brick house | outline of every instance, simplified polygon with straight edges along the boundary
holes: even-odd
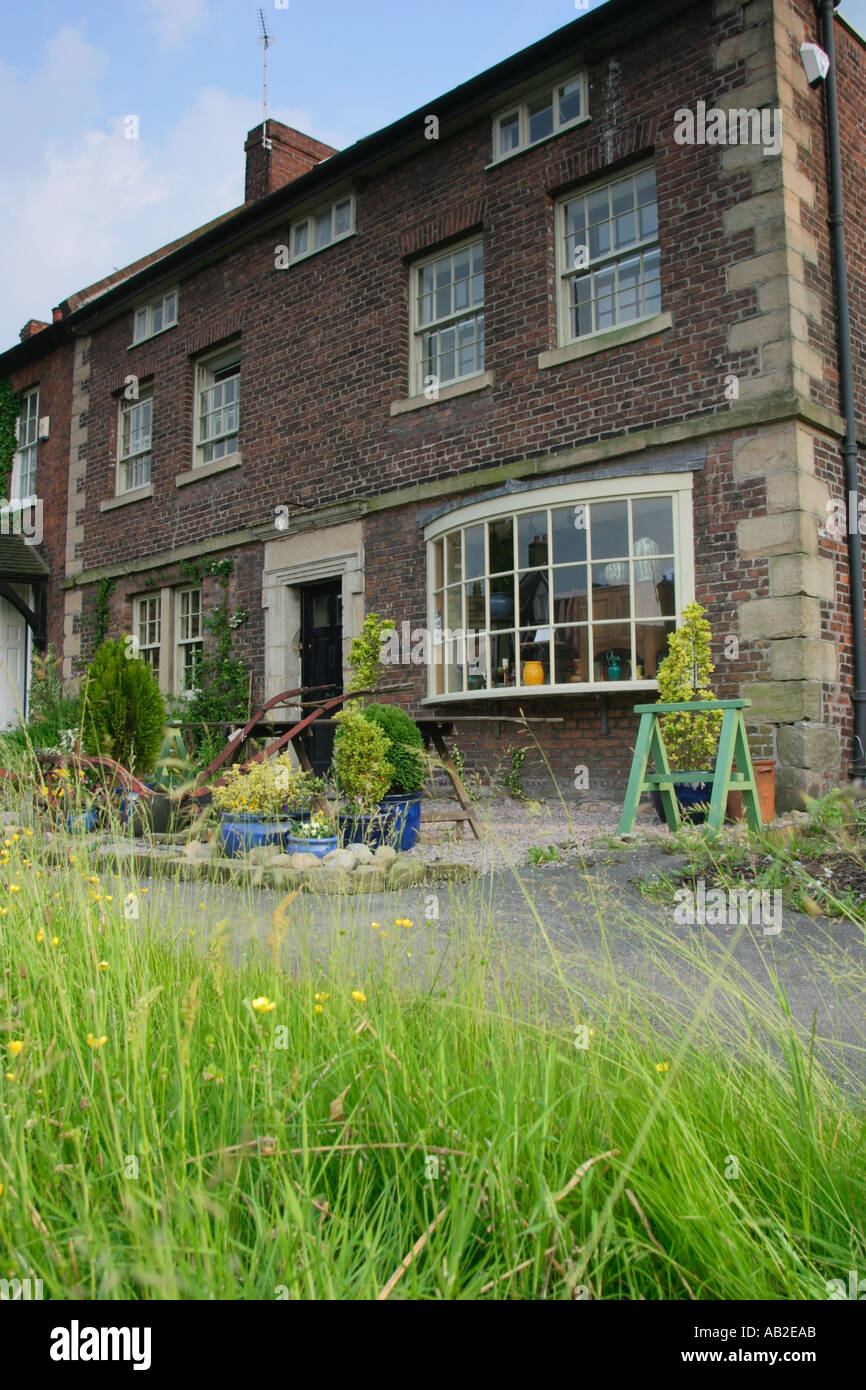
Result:
[[[249,132],[244,206],[60,306],[58,323],[43,330],[46,365],[65,358],[69,372],[68,509],[52,544],[49,630],[62,645],[65,676],[74,681],[91,653],[92,614],[107,603],[109,633],[133,632],[166,691],[182,692],[219,587],[209,565],[229,560],[228,593],[256,701],[301,683],[341,683],[349,644],[369,609],[394,619],[402,638],[395,674],[414,713],[554,716],[525,765],[528,781],[553,773],[566,792],[585,766],[591,794],[623,790],[636,723],[631,706],[654,696],[654,674],[679,611],[695,597],[710,611],[718,693],[749,697],[752,751],[775,757],[781,806],[852,775],[854,671],[847,535],[828,526],[828,507],[845,498],[838,322],[831,239],[825,95],[808,87],[798,48],[821,39],[819,12],[806,0],[684,0],[639,6],[614,0],[342,153],[276,123]],[[866,447],[866,210],[864,42],[839,18],[834,22],[859,463]],[[507,724],[457,726],[468,766],[494,767],[507,747]],[[0,374],[21,383],[23,343],[0,358]],[[681,113],[694,113],[693,144]]]

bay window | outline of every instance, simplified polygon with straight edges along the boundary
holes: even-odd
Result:
[[[614,683],[650,686],[679,613],[692,596],[691,473],[595,485],[586,483],[539,489],[506,510],[505,498],[451,511],[427,528],[430,653],[428,698],[603,689]]]

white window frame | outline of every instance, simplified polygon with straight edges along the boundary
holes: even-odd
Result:
[[[191,695],[194,688],[186,686],[186,654],[191,649],[203,651],[204,617],[203,593],[201,585],[192,585],[174,591],[175,611],[175,682],[176,693],[185,696]],[[198,594],[198,618],[197,633],[190,635],[188,621],[185,628],[185,618],[189,619],[190,613],[184,614],[184,599],[191,594]]]
[[[689,470],[677,473],[580,482],[529,490],[517,498],[512,494],[454,509],[426,526],[429,655],[426,705],[534,696],[655,691],[658,681],[650,679],[595,682],[594,662],[598,655],[592,646],[587,647],[592,679],[576,682],[523,685],[523,661],[515,684],[468,689],[468,665],[473,651],[467,652],[465,582],[461,608],[463,636],[458,639],[458,662],[464,669],[464,689],[455,691],[437,690],[437,671],[443,674],[443,687],[447,682],[442,639],[437,640],[435,542],[448,534],[480,523],[535,513],[546,508],[665,496],[673,498],[674,599],[677,622],[685,606],[694,599],[694,546],[692,508],[693,473]],[[636,561],[629,572],[629,617],[618,621],[629,624],[629,642],[634,652],[635,625],[668,622],[668,618],[637,617],[635,610]],[[592,562],[590,549],[587,560],[588,594],[586,629],[592,638],[593,614],[591,592]],[[519,651],[519,614],[514,615],[515,651]],[[443,620],[448,616],[443,574]],[[635,537],[629,538],[632,556]],[[461,570],[465,576],[465,555]],[[461,556],[465,548],[461,537]]]
[[[160,592],[137,595],[134,600],[133,628],[136,654],[156,671],[157,676],[161,675],[162,659],[162,599]],[[155,625],[155,640],[152,640],[152,630]]]
[[[121,496],[150,485],[152,475],[153,392],[151,387],[141,391],[138,398],[128,400],[122,396],[119,402],[117,450],[116,496]],[[124,434],[126,421],[132,417],[137,410],[141,410],[144,406],[149,406],[149,425],[139,448],[124,452]],[[143,475],[140,481],[127,485],[126,476],[127,469],[132,465],[133,475],[140,461]]]
[[[593,277],[608,266],[617,266],[622,261],[640,255],[642,270],[644,255],[660,248],[658,215],[658,194],[656,188],[656,231],[652,236],[640,238],[621,249],[612,248],[607,252],[592,259],[589,244],[584,242],[587,258],[581,266],[575,266],[568,250],[567,207],[579,199],[588,198],[606,188],[610,189],[627,178],[635,179],[647,170],[654,169],[654,161],[646,161],[632,168],[623,170],[615,177],[606,177],[560,197],[555,206],[556,252],[556,266],[558,286],[558,346],[563,347],[651,320],[662,312],[661,291],[657,306],[635,318],[617,319],[612,323],[573,337],[571,329],[570,287],[573,281],[589,278],[592,290]],[[638,291],[643,295],[645,282],[641,274]],[[617,289],[614,293],[615,311],[618,315]],[[591,296],[590,301],[595,322],[595,302]]]
[[[495,165],[535,147],[588,120],[588,88],[586,70],[582,69],[558,80],[550,86],[540,87],[499,111],[493,120],[493,157],[491,163]],[[534,140],[530,140],[530,108],[545,100],[549,95],[551,104],[553,131]],[[562,120],[560,112],[560,90],[575,84],[580,84],[581,110],[578,116]],[[516,115],[518,119],[518,144],[503,152],[500,148],[502,127]]]
[[[355,216],[356,208],[354,193],[348,193],[327,203],[319,205],[303,216],[290,223],[288,235],[289,263],[293,264],[324,251],[355,234]],[[315,245],[317,225],[327,214],[330,218],[330,233],[328,241],[319,246]],[[337,209],[349,204],[349,220],[348,227],[341,231],[337,231]],[[306,248],[296,252],[296,238],[306,228]]]
[[[38,459],[39,415],[39,388],[35,387],[23,393],[21,409],[15,423],[17,447],[14,453],[12,475],[10,481],[10,502],[29,502],[36,498],[36,482]],[[32,487],[24,486],[32,482]]]
[[[425,269],[447,258],[452,258],[466,251],[470,253],[470,288],[476,272],[471,268],[474,249],[480,246],[482,251],[482,279],[485,275],[484,264],[484,235],[476,235],[454,245],[442,248],[410,266],[410,396],[421,395],[431,383],[427,372],[423,343],[424,335],[432,331],[441,332],[468,319],[481,320],[486,326],[486,280],[484,286],[484,296],[479,304],[471,304],[465,308],[422,324],[420,310],[422,277]],[[482,346],[482,362],[471,371],[435,381],[436,388],[445,388],[482,376],[485,371],[486,338]],[[452,310],[454,281],[452,276],[450,283],[452,294]],[[455,358],[459,357],[460,347],[455,345]],[[477,353],[478,336],[477,330],[474,341]]]
[[[136,308],[133,313],[133,346],[178,325],[178,314],[179,288],[175,285],[158,297]],[[173,298],[173,315],[170,319],[166,317],[166,305]],[[157,312],[161,315],[159,328],[154,329],[153,325]],[[142,315],[145,322],[142,328]]]
[[[241,343],[237,343],[199,360],[196,364],[195,395],[195,419],[194,423],[195,443],[193,467],[204,467],[213,464],[223,464],[239,455],[239,443],[241,392]],[[234,427],[202,437],[203,395],[230,380],[237,380],[236,401],[228,403],[236,408],[236,419]],[[208,448],[223,446],[231,439],[235,439],[235,448],[206,457]],[[210,408],[205,412],[210,419],[219,410],[227,410],[225,404],[214,408],[209,401]],[[224,378],[224,382],[217,382],[215,378],[236,364],[237,370]]]

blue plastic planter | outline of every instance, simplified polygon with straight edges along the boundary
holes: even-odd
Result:
[[[712,794],[712,784],[681,784],[675,786],[675,792],[682,817],[687,823],[700,824],[705,823]],[[650,794],[652,803],[661,822],[666,824],[660,793],[654,789]]]
[[[286,822],[263,821],[256,813],[221,813],[218,838],[226,857],[237,857],[253,849],[269,845],[281,847],[290,831],[290,824]]]
[[[71,833],[86,833],[94,831],[98,828],[98,813],[96,808],[90,808],[86,812],[68,815],[66,822],[67,830]]]
[[[365,844],[371,848],[390,843],[394,832],[393,824],[388,816],[378,811],[362,815],[346,814],[338,814],[338,826],[340,842],[344,845],[353,844]]]
[[[381,808],[392,824],[388,841],[396,848],[403,851],[411,850],[417,842],[420,830],[421,812],[421,793],[412,794],[394,794],[384,797],[380,804]]]
[[[284,843],[284,851],[288,854],[299,852],[309,853],[318,858],[322,858],[332,851],[338,848],[338,836],[315,838],[307,838],[296,836],[290,832]]]

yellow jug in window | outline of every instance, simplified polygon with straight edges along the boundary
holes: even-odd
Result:
[[[539,661],[526,661],[523,667],[523,685],[540,685],[544,683],[544,671],[543,664]]]

